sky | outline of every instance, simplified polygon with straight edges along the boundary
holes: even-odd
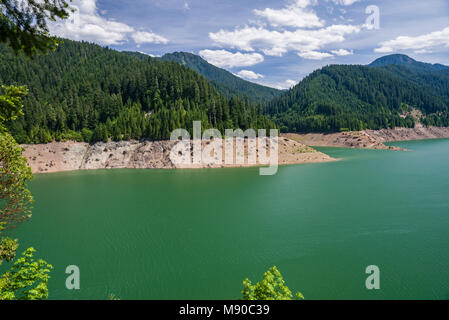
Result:
[[[73,0],[71,5],[77,9],[68,20],[51,23],[50,30],[52,34],[71,39],[89,41],[118,50],[136,51],[156,56],[177,51],[191,52],[199,55],[212,64],[225,69],[246,80],[281,89],[287,89],[318,68],[332,64],[367,64],[382,56],[395,53],[406,54],[419,61],[449,65],[449,0],[238,0],[139,0],[127,1],[105,0]]]

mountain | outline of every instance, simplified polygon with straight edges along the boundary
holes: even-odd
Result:
[[[449,69],[449,67],[441,64],[433,64],[421,62],[417,61],[406,55],[402,54],[394,54],[386,56],[377,59],[368,66],[375,67],[383,67],[393,65],[406,66],[406,67],[425,72],[432,72],[447,69]]]
[[[368,66],[352,65],[331,65],[315,71],[290,90],[267,104],[264,109],[275,121],[280,126],[282,131],[300,132],[317,131],[331,131],[391,128],[396,126],[411,127],[415,126],[415,120],[411,115],[412,109],[419,109],[423,114],[422,122],[427,125],[449,126],[449,76],[447,67],[419,62],[403,55],[392,55],[378,59]]]
[[[449,98],[449,67],[441,64],[431,64],[417,61],[405,55],[392,55],[380,58],[369,65],[369,66],[382,69],[391,72],[405,80],[413,82],[428,93],[437,96],[441,96]]]
[[[73,140],[93,142],[111,138],[115,140],[144,139],[168,139],[172,130],[179,128],[191,129],[193,120],[201,120],[203,128],[213,127],[222,131],[226,128],[240,128],[244,130],[248,128],[273,128],[274,124],[261,114],[261,109],[248,102],[238,98],[227,99],[201,75],[174,62],[167,62],[149,57],[136,57],[90,43],[65,40],[55,52],[38,56],[31,60],[21,55],[15,56],[12,50],[0,44],[0,85],[28,85],[29,93],[24,99],[24,116],[8,124],[8,129],[20,143],[45,143],[54,140]]]
[[[251,102],[258,103],[266,102],[281,94],[283,91],[272,88],[256,84],[242,79],[223,69],[217,67],[207,62],[199,56],[190,53],[182,52],[174,52],[176,53],[166,54],[160,59],[164,61],[173,61],[185,66],[197,72],[205,77],[224,95],[229,98],[233,96],[247,97]]]

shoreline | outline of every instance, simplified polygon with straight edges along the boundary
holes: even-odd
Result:
[[[413,128],[403,128],[399,127],[394,129],[368,130],[349,132],[325,133],[289,133],[281,135],[312,147],[316,147],[320,146],[329,147],[355,148],[381,150],[407,151],[398,147],[385,145],[386,142],[406,141],[436,139],[445,139],[449,138],[449,127],[425,127],[419,123]]]
[[[234,164],[224,164],[224,155],[221,164],[175,165],[170,159],[170,152],[176,141],[139,141],[101,142],[91,145],[87,143],[70,141],[64,142],[53,142],[48,144],[22,145],[24,149],[23,155],[27,158],[27,164],[32,170],[33,174],[40,173],[48,173],[83,170],[108,169],[189,169],[245,167],[266,167],[270,165],[261,163],[249,164],[247,160],[248,147],[246,139],[245,146],[244,164],[236,164],[234,151]],[[278,165],[282,165],[329,162],[338,160],[298,142],[284,137],[280,137],[278,147]],[[203,142],[203,147],[207,146]]]
[[[92,145],[82,142],[66,141],[68,142],[53,142],[48,144],[22,145],[24,149],[23,155],[27,158],[27,163],[32,169],[32,173],[48,173],[69,171],[124,168],[147,169],[184,169],[258,167],[265,167],[269,165],[259,163],[255,164],[236,164],[188,165],[180,166],[172,163],[169,156],[171,149],[175,142],[171,141],[139,141],[101,142]],[[402,128],[331,133],[308,133],[304,134],[294,133],[281,134],[279,140],[278,165],[285,165],[339,161],[312,148],[315,147],[334,147],[400,151],[407,151],[398,147],[385,145],[386,142],[449,138],[449,127],[427,127],[417,124],[416,128]],[[247,143],[245,143],[245,161],[247,153]]]

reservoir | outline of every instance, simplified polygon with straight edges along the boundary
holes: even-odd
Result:
[[[139,170],[135,169],[83,171],[36,175],[30,186],[35,199],[32,219],[6,234],[20,240],[19,252],[32,245],[37,251],[36,255],[54,265],[49,284],[50,299],[107,299],[111,293],[121,299],[239,299],[243,279],[259,280],[269,267],[277,265],[291,291],[301,291],[306,299],[449,299],[449,139],[393,143],[410,152],[329,148],[318,149],[341,161],[326,163],[281,166],[275,176],[259,176],[258,168],[207,169],[193,170]],[[67,291],[65,268],[74,264],[80,268],[80,290]],[[367,290],[365,268],[374,264],[380,268],[380,290]]]

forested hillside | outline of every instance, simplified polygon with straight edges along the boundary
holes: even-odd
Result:
[[[416,72],[425,73],[429,73],[446,69],[449,69],[449,67],[441,64],[433,64],[421,62],[417,61],[406,55],[402,54],[392,54],[379,58],[372,62],[369,66],[374,67],[399,66],[406,67]]]
[[[440,105],[444,105],[449,106],[449,67],[441,64],[432,64],[420,62],[404,55],[392,55],[380,58],[370,64],[370,66],[377,67],[391,72],[405,80],[414,83],[427,93],[436,97],[440,97]],[[447,126],[449,125],[448,116],[444,113],[437,112],[435,113],[429,114],[421,121],[426,125]]]
[[[251,102],[256,103],[269,101],[275,97],[280,95],[283,91],[272,88],[256,84],[242,79],[223,69],[217,67],[209,63],[200,57],[191,53],[181,52],[177,52],[164,55],[161,59],[164,61],[172,61],[177,62],[197,72],[205,77],[224,95],[229,98],[235,96],[243,97],[247,96]]]
[[[176,128],[191,129],[193,120],[202,120],[203,128],[212,127],[222,130],[226,128],[273,128],[274,124],[261,114],[261,107],[250,103],[244,99],[234,98],[228,99],[218,92],[214,86],[196,72],[173,62],[164,62],[149,57],[143,61],[132,56],[93,44],[65,40],[55,52],[37,57],[31,60],[15,56],[9,48],[0,45],[0,85],[27,85],[30,91],[24,100],[24,115],[16,121],[8,124],[10,131],[20,143],[43,143],[58,140],[70,139],[94,142],[111,138],[115,140],[140,139],[168,139],[172,130]]]
[[[316,132],[389,128],[398,126],[411,127],[415,126],[415,121],[408,113],[413,108],[421,110],[424,116],[421,120],[424,124],[442,126],[449,126],[449,79],[447,69],[440,65],[427,65],[428,69],[419,63],[414,64],[404,60],[402,56],[400,60],[406,63],[395,64],[390,58],[383,61],[393,63],[376,63],[372,66],[344,65],[331,65],[315,71],[286,93],[267,104],[265,109],[281,127],[281,131],[300,132]]]

